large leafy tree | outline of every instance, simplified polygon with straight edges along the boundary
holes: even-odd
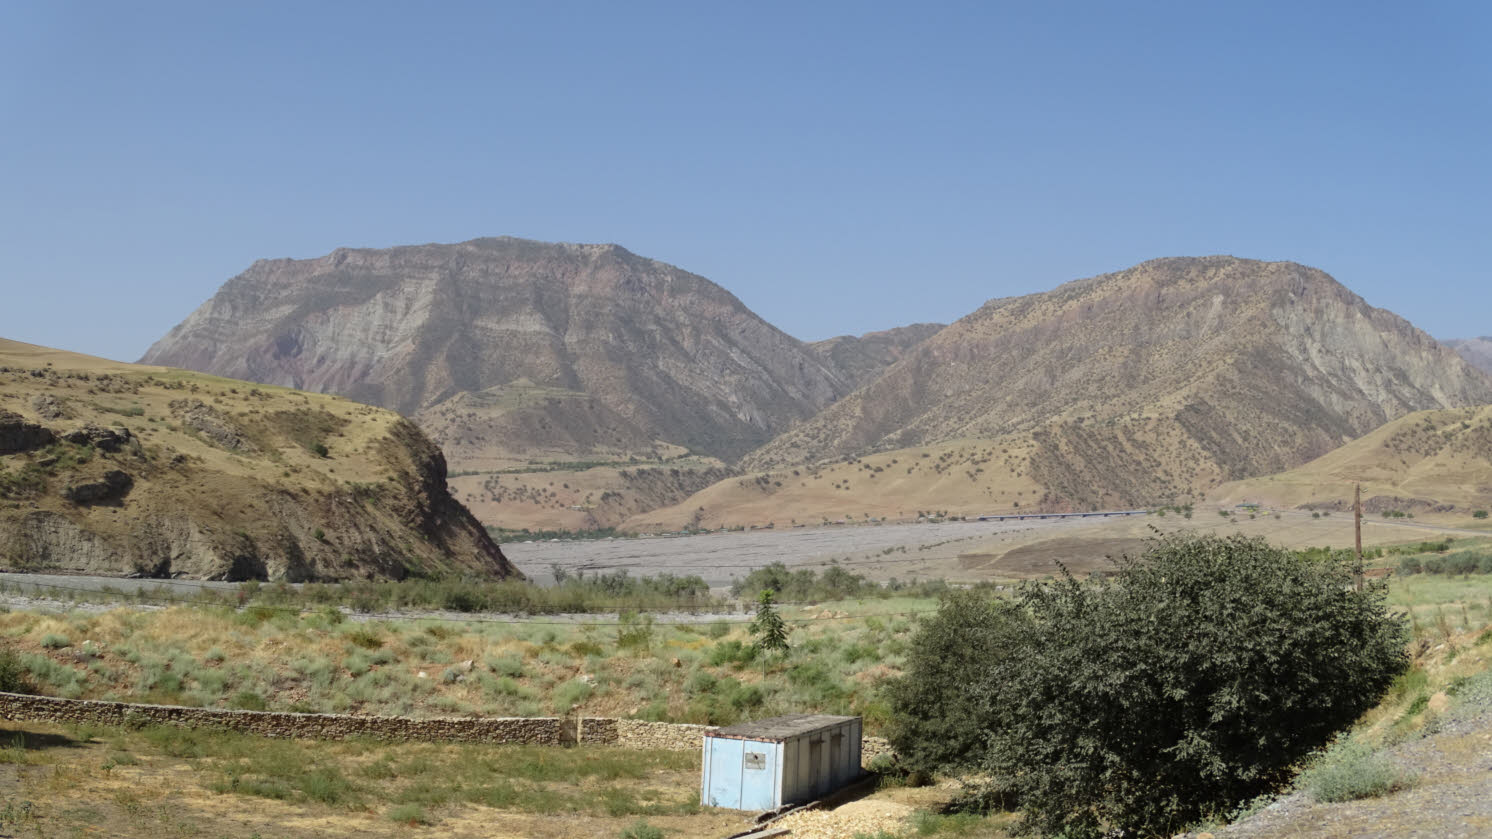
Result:
[[[977,763],[991,778],[990,791],[1015,798],[1033,830],[1069,836],[1172,834],[1210,813],[1224,811],[1284,785],[1299,762],[1372,707],[1407,662],[1405,622],[1386,608],[1382,585],[1355,592],[1353,560],[1342,556],[1307,558],[1255,539],[1188,535],[1160,539],[1140,560],[1126,561],[1108,581],[1085,583],[1071,577],[1025,586],[1013,607],[1019,619],[997,608],[954,616],[947,607],[919,636],[914,656],[925,655],[928,639],[957,621],[968,621],[967,638],[1000,638],[1004,646],[939,670],[915,661],[910,675],[938,675],[942,692],[899,685],[891,694],[904,731],[936,733],[939,718],[978,726],[977,758],[948,759],[947,766]]]

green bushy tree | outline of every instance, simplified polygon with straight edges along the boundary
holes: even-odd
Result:
[[[751,624],[750,631],[755,638],[754,647],[762,662],[764,678],[766,674],[768,653],[785,655],[789,649],[787,625],[776,608],[773,591],[768,589],[760,592],[758,600],[758,610]]]
[[[1302,557],[1255,538],[1182,535],[1158,540],[1140,561],[1124,561],[1115,576],[1088,584],[1069,577],[1024,587],[1011,617],[998,606],[956,618],[942,614],[919,633],[914,659],[939,650],[959,657],[956,645],[933,640],[957,621],[967,621],[964,638],[999,637],[1003,646],[941,669],[917,660],[909,673],[939,680],[919,691],[903,683],[892,689],[901,738],[935,736],[941,723],[978,725],[983,739],[969,746],[992,781],[986,793],[1018,801],[1029,829],[1065,837],[1169,835],[1210,814],[1225,812],[1285,784],[1298,763],[1375,704],[1406,663],[1404,620],[1386,609],[1382,585],[1355,592],[1353,560],[1342,556]]]
[[[1031,626],[1028,612],[1007,601],[995,600],[980,591],[952,592],[941,601],[937,614],[913,636],[904,676],[887,685],[887,694],[896,722],[890,733],[892,746],[902,768],[919,773],[975,770],[983,760],[988,732],[1000,726],[1002,708],[988,701],[988,684],[1014,677],[1014,653],[1026,645]]]

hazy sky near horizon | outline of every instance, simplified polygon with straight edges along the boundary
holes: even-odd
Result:
[[[1028,293],[1160,256],[1222,253],[1311,264],[1440,338],[1492,334],[1492,6],[1484,3],[1247,2],[1019,3],[125,3],[15,0],[0,5],[0,336],[129,361],[258,257],[315,257],[340,246],[378,247],[499,235],[616,244],[714,279],[779,328],[806,340],[964,316],[992,297]]]

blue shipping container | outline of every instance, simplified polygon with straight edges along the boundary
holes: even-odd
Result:
[[[703,805],[742,810],[769,810],[788,804],[815,800],[861,776],[861,717],[825,715],[788,715],[723,728],[704,735],[701,798]]]

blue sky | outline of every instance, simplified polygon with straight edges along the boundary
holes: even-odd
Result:
[[[807,340],[965,315],[989,298],[1035,291],[1158,256],[1221,253],[1312,264],[1441,338],[1492,333],[1492,58],[1492,6],[1482,3],[644,3],[72,3],[53,0],[0,5],[0,336],[130,360],[257,257],[314,257],[340,246],[385,246],[508,234],[548,240],[614,243],[712,278],[786,332]]]

